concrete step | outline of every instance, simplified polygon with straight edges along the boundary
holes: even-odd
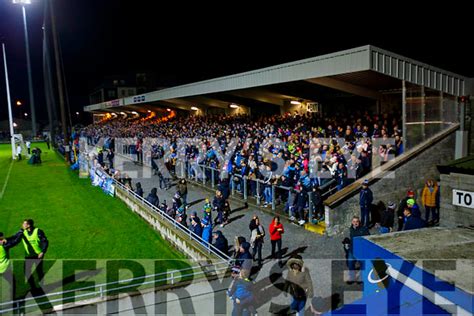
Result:
[[[321,222],[317,224],[307,223],[304,226],[305,229],[309,231],[317,234],[324,235],[326,230],[326,226],[325,222]]]

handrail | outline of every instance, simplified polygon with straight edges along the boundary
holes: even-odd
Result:
[[[331,208],[335,207],[359,190],[363,181],[367,180],[371,183],[376,182],[373,180],[381,178],[391,171],[420,154],[427,149],[434,143],[438,142],[459,128],[460,124],[457,123],[417,145],[407,152],[386,163],[385,164],[374,169],[362,178],[358,179],[353,183],[343,188],[343,190],[337,192],[329,197],[324,203]]]
[[[107,177],[113,180],[114,184],[119,186],[122,189],[127,192],[128,195],[132,195],[134,198],[147,206],[155,213],[160,215],[164,219],[171,223],[174,227],[180,230],[184,233],[190,235],[191,239],[198,241],[198,245],[204,246],[206,250],[212,253],[230,264],[232,260],[230,257],[222,252],[210,243],[204,240],[189,229],[179,223],[169,215],[163,212],[154,205],[128,188],[117,180],[107,175]]]

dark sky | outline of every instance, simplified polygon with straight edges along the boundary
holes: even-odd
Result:
[[[88,103],[88,93],[104,76],[146,70],[155,72],[163,83],[170,85],[186,83],[278,64],[363,45],[372,44],[417,60],[470,77],[474,77],[474,60],[467,44],[470,36],[466,30],[469,25],[452,13],[443,11],[444,19],[405,8],[395,17],[384,16],[376,21],[373,13],[361,15],[355,13],[350,16],[336,14],[332,12],[301,7],[294,10],[276,6],[276,12],[251,8],[240,9],[215,7],[211,10],[200,5],[195,8],[183,3],[172,7],[156,1],[82,0],[55,0],[58,26],[70,101],[73,111],[79,110]],[[21,7],[11,4],[11,0],[0,0],[0,33],[6,42],[12,99],[28,100],[26,62]],[[46,119],[44,102],[42,64],[42,42],[43,0],[33,0],[33,4],[27,7],[28,22],[35,88],[36,105],[38,117]],[[0,121],[6,117],[6,101],[4,75],[2,62],[0,81]],[[208,14],[198,13],[198,8]],[[453,17],[452,22],[446,16]]]

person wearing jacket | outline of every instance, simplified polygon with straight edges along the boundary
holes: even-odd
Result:
[[[16,234],[22,236],[22,239],[25,250],[25,275],[30,275],[34,264],[36,265],[35,271],[37,274],[39,282],[43,281],[44,276],[43,263],[44,257],[47,251],[49,246],[49,242],[43,230],[35,227],[33,219],[25,219],[22,224],[22,229]],[[33,276],[32,274],[28,281],[33,289],[36,287]]]
[[[146,199],[149,203],[157,207],[159,206],[159,197],[157,195],[157,188],[152,188],[151,192],[149,194]]]
[[[404,214],[404,210],[407,206],[407,201],[410,199],[414,199],[415,193],[414,195],[414,191],[410,189],[410,190],[407,191],[407,195],[405,198],[400,201],[399,206],[397,213],[398,221],[398,231],[402,231],[403,230],[403,226],[405,222]]]
[[[424,228],[426,225],[424,221],[418,216],[413,215],[413,209],[409,207],[406,207],[404,211],[405,221],[404,227],[403,229],[404,231],[417,229]]]
[[[239,316],[255,314],[254,300],[255,300],[253,292],[253,284],[248,277],[249,275],[247,270],[241,269],[239,275],[234,278],[231,283],[227,291],[227,295],[230,297],[233,302],[232,316]]]
[[[201,220],[202,230],[202,238],[205,242],[209,243],[211,242],[212,234],[212,221],[208,218],[206,217]]]
[[[308,298],[310,299],[313,295],[313,283],[309,271],[305,266],[301,256],[296,256],[290,259],[289,259],[287,264],[288,268],[288,275],[284,287],[284,292],[289,293],[292,297],[292,301],[290,306],[290,310],[296,312],[296,315],[300,316],[304,315],[306,302]]]
[[[369,223],[369,218],[370,208],[373,201],[373,194],[371,190],[369,189],[368,184],[369,184],[368,180],[364,180],[362,186],[359,197],[359,201],[361,212],[361,225],[364,226],[368,227]]]
[[[347,263],[349,270],[349,280],[345,283],[352,284],[356,281],[356,265],[357,261],[354,255],[353,251],[354,239],[358,237],[371,235],[370,234],[367,227],[362,225],[358,216],[354,216],[351,223],[350,232],[350,243],[348,244],[347,259]]]
[[[431,219],[434,224],[437,218],[436,213],[436,209],[437,205],[436,200],[438,189],[437,183],[432,180],[427,180],[423,189],[421,198],[421,202],[425,210],[425,219],[426,223],[430,223],[430,213],[432,214]]]
[[[246,242],[242,242],[239,248],[239,252],[236,259],[236,264],[240,266],[242,270],[250,271],[252,267],[253,263],[253,259],[251,254],[250,253],[250,247],[251,247],[250,243],[245,241]]]
[[[136,184],[136,188],[134,192],[138,195],[138,196],[143,197],[143,195],[144,193],[140,182],[137,182]]]
[[[271,258],[273,259],[277,258],[280,263],[281,259],[282,236],[284,232],[284,228],[280,221],[280,220],[279,216],[275,216],[269,226],[269,230],[271,242]],[[275,250],[276,246],[278,249],[276,253],[275,254]]]
[[[19,233],[9,238],[5,238],[3,232],[0,232],[0,274],[9,284],[10,282],[12,296],[11,299],[14,300],[16,295],[16,283],[14,275],[12,270],[10,266],[10,257],[9,250],[21,242],[23,234]]]
[[[214,210],[217,211],[217,216],[215,220],[215,224],[220,224],[222,228],[223,227],[224,221],[224,213],[223,215],[225,201],[221,192],[222,191],[217,190],[215,194],[215,196],[212,203]]]
[[[178,184],[178,190],[180,193],[181,198],[184,205],[187,205],[187,192],[188,194],[187,186],[187,182],[185,179],[181,179]]]
[[[227,240],[220,230],[216,230],[218,231],[213,232],[213,237],[214,241],[213,246],[223,253],[223,254],[228,255],[228,242]]]
[[[191,216],[191,226],[190,228],[193,233],[200,237],[202,237],[203,230],[201,224],[201,222],[197,216]]]
[[[381,217],[380,227],[379,231],[381,234],[388,233],[392,231],[393,231],[394,221],[394,211],[396,207],[395,203],[390,201],[389,203],[388,201],[388,207],[382,212]]]
[[[253,251],[252,256],[254,261],[256,260],[257,261],[259,266],[263,265],[262,264],[262,249],[264,241],[265,231],[263,226],[261,225],[260,220],[258,216],[254,215],[254,216],[249,226],[249,227],[251,231],[251,236],[250,241]]]

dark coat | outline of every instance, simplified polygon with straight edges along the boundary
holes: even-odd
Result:
[[[403,230],[405,231],[408,230],[412,230],[416,229],[423,228],[426,226],[425,222],[419,217],[413,215],[406,217],[406,222],[405,222]]]
[[[361,207],[370,207],[373,201],[373,195],[372,191],[368,188],[366,189],[362,189],[360,192],[360,198],[359,203]]]
[[[380,225],[383,227],[389,228],[393,228],[394,224],[394,210],[391,210],[387,208],[382,213]]]
[[[223,235],[221,231],[217,231],[214,233],[218,235],[213,244],[218,250],[227,255],[228,253],[228,242],[226,238]]]

